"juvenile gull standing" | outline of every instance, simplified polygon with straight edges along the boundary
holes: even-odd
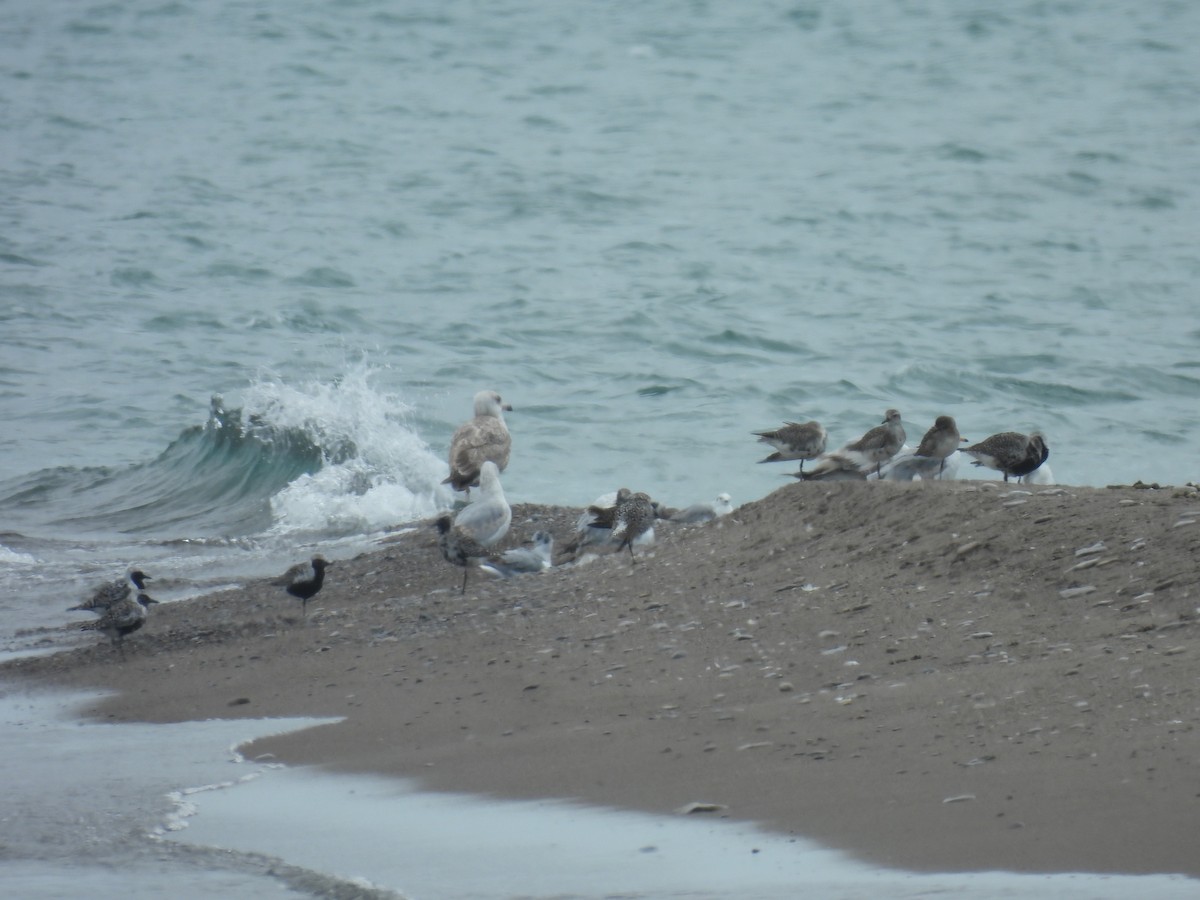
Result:
[[[775,448],[775,451],[763,459],[759,463],[796,460],[800,460],[800,469],[802,473],[805,460],[815,459],[825,451],[827,436],[826,430],[819,422],[811,421],[805,423],[786,422],[781,428],[772,431],[752,432],[759,437],[759,442],[766,443]]]
[[[81,630],[97,630],[105,633],[124,659],[123,641],[126,636],[140,629],[145,623],[147,606],[159,602],[140,591],[136,598],[127,596],[110,605],[98,620],[80,625]]]
[[[475,499],[452,518],[447,514],[440,516],[436,523],[440,535],[439,544],[443,556],[448,562],[465,568],[462,590],[464,594],[472,561],[489,556],[491,548],[506,535],[511,523],[511,509],[505,497],[499,478],[499,471],[495,463],[489,460],[482,463],[479,481],[480,490]]]
[[[272,582],[272,584],[285,586],[286,592],[302,601],[302,615],[306,615],[307,602],[320,591],[323,585],[325,571],[329,564],[324,558],[318,555],[313,557],[310,563],[300,563],[290,568],[284,575]]]
[[[974,457],[973,465],[991,468],[1001,472],[1006,483],[1011,477],[1020,477],[1028,475],[1036,470],[1048,459],[1049,451],[1044,438],[1038,431],[1028,435],[1016,432],[1002,432],[991,436],[980,442],[964,449],[964,453]]]
[[[552,567],[553,537],[548,531],[539,530],[534,533],[529,546],[523,546],[507,550],[498,556],[492,557],[479,565],[481,569],[508,579],[516,575],[539,573]]]
[[[469,492],[471,487],[478,486],[482,467],[485,461],[492,461],[501,472],[508,464],[511,446],[511,438],[503,416],[504,411],[512,411],[511,405],[504,404],[500,395],[496,391],[484,390],[474,396],[474,418],[460,425],[452,436],[449,453],[450,474],[442,483],[451,485],[454,490]]]
[[[966,439],[961,437],[953,416],[942,415],[937,417],[933,426],[925,433],[914,456],[924,459],[935,459],[939,461],[938,472],[939,476],[944,470],[946,458],[953,454]]]
[[[145,589],[145,581],[151,580],[150,576],[145,575],[141,570],[135,569],[128,572],[127,576],[99,586],[95,589],[92,596],[88,599],[75,606],[68,608],[68,611],[88,611],[98,614],[102,614],[115,604],[131,596],[134,587],[140,592]]]

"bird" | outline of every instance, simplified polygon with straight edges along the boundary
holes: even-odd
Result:
[[[503,402],[499,393],[485,389],[474,396],[474,418],[460,425],[451,438],[449,453],[450,475],[441,482],[450,485],[454,491],[466,491],[469,497],[471,487],[478,486],[482,467],[485,461],[492,461],[501,472],[507,467],[511,446],[511,437],[504,419],[503,411],[512,411],[512,406]]]
[[[307,602],[320,591],[323,585],[325,573],[330,564],[320,555],[313,557],[309,563],[300,563],[290,568],[271,584],[284,586],[287,593],[301,600],[302,604],[302,615],[306,615]]]
[[[913,457],[939,460],[938,475],[944,471],[946,458],[953,454],[966,439],[961,437],[953,417],[946,415],[936,417],[934,425],[924,435]]]
[[[486,571],[507,578],[522,574],[539,573],[552,567],[553,537],[549,531],[538,530],[534,533],[530,542],[531,546],[522,546],[505,551],[498,556],[490,557],[479,566]]]
[[[817,458],[825,451],[827,436],[826,429],[817,420],[804,423],[787,422],[781,427],[771,431],[751,432],[757,435],[760,443],[766,443],[775,448],[775,451],[758,462],[762,463],[795,460],[800,460],[800,471],[803,471],[804,461]]]
[[[1028,435],[1017,432],[1001,432],[990,436],[977,444],[964,448],[963,452],[973,457],[973,465],[991,468],[1001,472],[1006,483],[1012,477],[1027,476],[1039,468],[1049,458],[1049,449],[1041,432],[1034,432]]]
[[[722,492],[712,502],[694,504],[682,510],[676,511],[668,517],[668,521],[678,524],[700,524],[720,517],[732,512],[733,508],[731,501],[731,497],[728,493]]]
[[[609,492],[598,497],[581,513],[577,520],[574,539],[562,549],[564,553],[575,559],[584,548],[591,545],[606,543],[611,536],[611,531],[617,503],[631,495],[626,487],[614,492]]]
[[[148,606],[159,602],[140,591],[135,598],[127,595],[109,606],[97,620],[80,625],[81,630],[97,630],[106,633],[124,661],[123,641],[126,636],[140,629],[145,623]]]
[[[906,436],[901,420],[901,414],[895,409],[887,409],[882,423],[866,432],[858,441],[848,444],[839,451],[851,459],[862,458],[862,468],[869,468],[873,463],[878,476],[883,464],[897,453],[904,444]]]
[[[507,535],[511,522],[511,509],[504,494],[499,477],[499,470],[495,462],[488,460],[481,464],[479,479],[480,490],[475,499],[452,517],[448,514],[441,515],[435,523],[440,535],[439,543],[444,559],[465,569],[462,590],[464,594],[472,560],[488,557],[491,548]]]
[[[623,497],[615,507],[611,532],[611,540],[619,542],[615,552],[619,552],[628,546],[632,563],[637,561],[632,547],[635,541],[648,542],[653,540],[653,527],[656,517],[655,509],[651,498],[644,492],[630,493],[628,489],[623,488],[618,495]]]
[[[68,608],[68,611],[87,611],[101,615],[115,604],[129,597],[135,587],[140,592],[144,590],[146,581],[153,580],[140,569],[131,569],[125,577],[97,586],[90,598],[73,607]]]
[[[803,469],[791,475],[805,481],[864,480],[870,473],[881,476],[883,463],[889,460],[898,453],[904,444],[906,437],[899,411],[890,408],[885,414],[883,422],[869,430],[856,441],[848,443],[836,451],[822,454],[807,473]]]

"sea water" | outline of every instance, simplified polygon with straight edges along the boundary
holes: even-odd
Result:
[[[350,0],[58,3],[11,0],[0,7],[0,653],[29,653],[82,641],[65,609],[133,563],[154,575],[157,599],[169,601],[282,570],[316,552],[344,557],[455,502],[442,484],[448,439],[481,388],[497,389],[512,406],[513,459],[502,479],[510,501],[579,505],[623,485],[679,507],[728,492],[739,505],[791,482],[791,465],[765,465],[751,432],[810,417],[825,423],[833,446],[858,437],[896,406],[914,444],[938,414],[951,414],[972,441],[1002,430],[1043,431],[1057,482],[1077,485],[1198,479],[1200,336],[1194,285],[1200,272],[1199,6],[1172,0],[1020,3],[779,0],[580,3]]]

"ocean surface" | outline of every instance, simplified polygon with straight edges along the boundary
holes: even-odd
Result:
[[[48,651],[84,640],[65,608],[136,563],[154,577],[152,594],[166,602],[281,570],[318,550],[335,560],[454,503],[444,486],[447,442],[481,388],[497,389],[512,406],[513,458],[502,480],[510,501],[579,505],[623,485],[679,507],[729,492],[738,505],[790,483],[791,465],[763,465],[752,431],[816,417],[840,446],[900,408],[913,444],[939,414],[951,414],[972,441],[1002,430],[1043,431],[1059,484],[1180,483],[1200,479],[1200,241],[1200,5],[1187,2],[831,2],[784,0],[571,3],[444,0],[7,2],[0,16],[0,655]]]

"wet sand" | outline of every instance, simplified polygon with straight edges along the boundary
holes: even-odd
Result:
[[[518,798],[558,798],[664,814],[697,802],[714,805],[712,813],[816,840],[876,864],[926,871],[1200,873],[1193,840],[1198,813],[1200,670],[1195,639],[1200,618],[1200,496],[1193,487],[1149,489],[1035,488],[954,483],[791,485],[712,524],[685,528],[659,524],[659,541],[634,564],[626,553],[503,582],[476,572],[460,596],[461,572],[442,560],[428,522],[354,560],[336,560],[304,621],[297,602],[267,582],[153,609],[148,627],[128,640],[125,663],[105,644],[0,666],[0,675],[42,685],[115,689],[117,696],[87,706],[101,720],[159,722],[266,716],[346,717],[338,724],[257,741],[243,752],[348,773],[405,776],[430,789]],[[508,545],[548,527],[563,546],[579,510],[518,505]]]

